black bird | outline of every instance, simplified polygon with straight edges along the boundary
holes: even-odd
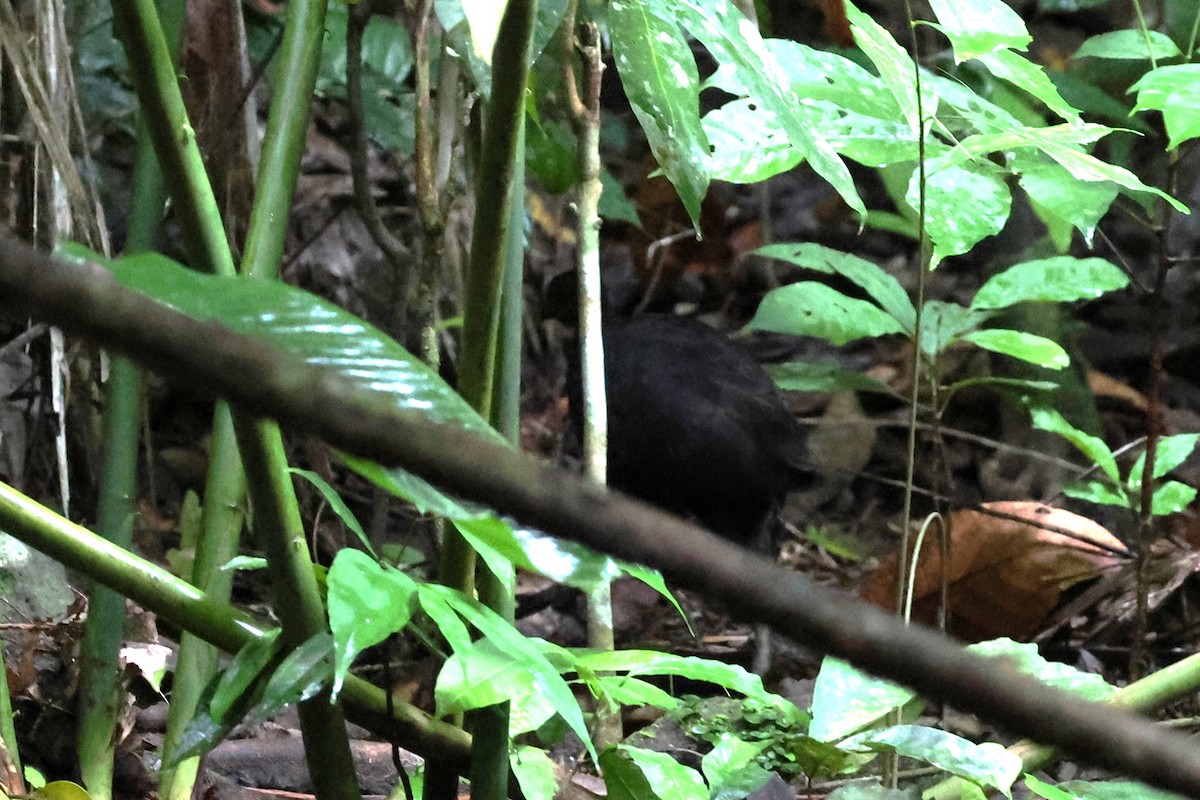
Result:
[[[754,544],[769,515],[789,489],[804,485],[813,476],[804,427],[793,416],[770,377],[747,350],[698,320],[672,315],[647,314],[608,324],[604,328],[605,360],[609,415],[608,481],[613,487],[698,522],[729,539],[745,545]]]

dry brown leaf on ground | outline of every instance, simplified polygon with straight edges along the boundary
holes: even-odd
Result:
[[[940,546],[936,536],[926,536],[916,570],[913,593],[913,619],[929,624],[935,622],[943,581],[948,585],[949,631],[960,638],[975,641],[1005,636],[1022,640],[1033,635],[1066,589],[1119,566],[1124,544],[1099,524],[1078,514],[1031,501],[1008,501],[985,504],[981,510],[961,510],[951,514],[948,567],[943,569]],[[894,610],[897,559],[894,555],[870,575],[862,593],[864,599],[886,609]]]

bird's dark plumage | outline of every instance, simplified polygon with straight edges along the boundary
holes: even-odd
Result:
[[[609,418],[609,483],[615,488],[684,516],[695,517],[700,523],[733,540],[749,544],[783,494],[811,473],[803,427],[791,414],[770,377],[744,348],[697,320],[669,315],[645,315],[606,325],[604,335]]]

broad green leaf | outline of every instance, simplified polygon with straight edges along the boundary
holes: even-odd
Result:
[[[814,686],[812,705],[812,720],[809,727],[809,736],[824,742],[836,741],[879,721],[897,707],[905,705],[916,696],[915,692],[903,686],[869,676],[837,658],[825,657]]]
[[[518,744],[513,747],[510,756],[510,768],[519,785],[526,800],[551,800],[556,794],[558,787],[556,767],[544,749],[530,745]]]
[[[498,3],[491,0],[461,0],[462,10],[467,20],[475,54],[485,63],[490,65],[495,44],[506,3]]]
[[[337,554],[327,576],[329,616],[334,645],[334,695],[338,693],[354,659],[363,650],[381,642],[389,636],[403,629],[411,619],[416,583],[403,572],[380,564],[362,551],[346,548]]]
[[[790,88],[807,102],[827,103],[869,118],[891,119],[899,116],[899,107],[880,78],[853,61],[836,53],[816,49],[792,40],[767,38],[763,41],[781,69]],[[731,94],[744,97],[752,93],[739,78],[741,72],[731,64],[723,63],[705,83],[705,87],[719,88]]]
[[[1084,181],[1110,181],[1130,191],[1152,193],[1167,201],[1171,206],[1181,213],[1189,213],[1187,206],[1159,189],[1145,184],[1130,171],[1122,167],[1106,163],[1075,147],[1054,142],[1042,142],[1038,147],[1043,152],[1070,172],[1076,179]]]
[[[875,264],[862,258],[813,243],[775,244],[762,247],[753,252],[760,257],[778,259],[813,271],[844,277],[863,289],[880,307],[899,322],[904,332],[911,334],[915,326],[915,310],[907,293],[896,278]]]
[[[618,745],[607,750],[601,755],[600,762],[607,787],[609,800],[651,800],[656,797],[665,800],[708,800],[709,793],[699,773],[681,764],[668,754],[655,752],[625,745]]]
[[[713,3],[708,0],[647,0],[643,5],[664,20],[676,21],[692,36],[699,40],[719,64],[731,65],[739,81],[746,87],[750,97],[758,101],[764,109],[777,117],[792,143],[813,169],[833,187],[847,204],[863,217],[866,210],[847,167],[840,159],[789,84],[787,77],[752,23],[731,3]]]
[[[641,222],[635,203],[629,199],[622,185],[607,167],[602,167],[601,171],[602,193],[598,209],[601,217],[606,220],[613,221],[623,221],[641,229]]]
[[[1110,484],[1096,480],[1088,480],[1065,484],[1061,489],[1066,496],[1100,505],[1107,505],[1127,509],[1131,508],[1131,502],[1130,498],[1121,487],[1115,487]]]
[[[1065,791],[1052,784],[1042,781],[1035,776],[1027,773],[1025,776],[1025,784],[1034,794],[1047,800],[1080,800],[1080,796],[1073,792]],[[1122,795],[1122,800],[1128,799],[1128,795]]]
[[[632,676],[669,675],[710,683],[789,712],[795,710],[794,705],[780,696],[764,690],[761,678],[739,666],[713,660],[682,656],[650,650],[618,650],[614,651],[578,651],[574,655],[578,667],[600,673],[624,673]]]
[[[1144,31],[1131,29],[1110,32],[1090,37],[1077,49],[1071,58],[1076,59],[1088,57],[1118,60],[1160,60],[1174,58],[1182,53],[1174,41],[1165,34],[1154,30]]]
[[[689,632],[691,632],[691,626],[687,616],[675,595],[668,588],[660,572],[643,565],[624,563],[617,564],[621,571],[641,581],[653,589],[670,602],[688,625]]]
[[[771,778],[771,773],[759,765],[756,760],[771,743],[764,741],[750,743],[727,733],[722,735],[711,751],[702,757],[701,770],[710,788],[710,800],[741,800],[750,796],[764,786]]]
[[[1113,485],[1119,485],[1120,477],[1116,462],[1112,452],[1101,439],[1078,429],[1072,426],[1056,409],[1036,406],[1030,409],[1031,421],[1035,428],[1055,433],[1065,438],[1078,449],[1091,461],[1098,466]]]
[[[1187,141],[1200,136],[1200,63],[1160,67],[1149,72],[1134,84],[1129,91],[1137,91],[1137,101],[1132,111],[1157,110],[1162,112],[1165,126],[1170,138],[1168,149],[1174,150]]]
[[[1065,124],[1038,127],[1020,126],[998,132],[974,134],[963,139],[955,150],[964,154],[980,156],[1021,147],[1039,147],[1043,143],[1066,145],[1082,145],[1091,144],[1113,132],[1113,128],[1095,123],[1081,123]]]
[[[1008,218],[1011,205],[1011,194],[1004,180],[988,162],[977,162],[969,167],[949,163],[943,168],[941,160],[935,159],[929,163],[926,174],[926,228],[934,247],[933,262],[935,266],[945,257],[969,252],[980,240],[1000,232]],[[917,208],[920,200],[920,172],[914,172],[905,198],[911,207]]]
[[[870,731],[851,737],[840,745],[846,749],[866,748],[877,751],[891,750],[905,757],[923,761],[952,774],[998,790],[1007,797],[1011,797],[1010,787],[1023,771],[1021,756],[1009,751],[1002,745],[992,742],[977,744],[951,733],[927,726],[898,725],[880,730]]]
[[[1043,683],[1093,701],[1104,701],[1117,690],[1106,682],[1101,675],[1084,672],[1070,665],[1045,659],[1040,653],[1036,644],[1019,642],[1004,638],[967,645],[967,649],[980,656],[1005,659],[1008,664]]]
[[[279,639],[280,632],[277,628],[263,636],[253,639],[240,649],[229,664],[214,681],[212,694],[207,704],[207,711],[215,721],[236,723],[236,719],[229,720],[234,714],[241,715],[245,697],[266,669],[278,656],[282,646]]]
[[[120,284],[198,320],[213,321],[236,333],[261,339],[312,365],[328,370],[353,383],[378,392],[400,409],[419,413],[435,421],[458,425],[498,442],[505,440],[431,369],[377,329],[327,301],[279,281],[208,275],[192,271],[159,254],[142,253],[111,261],[110,268]],[[71,247],[68,252],[79,258],[83,248]],[[90,253],[82,257],[97,262]]]
[[[797,335],[819,336],[839,345],[861,338],[869,338],[904,332],[901,323],[872,303],[849,297],[823,284],[805,281],[774,289],[765,296],[747,330],[767,330]]]
[[[889,394],[895,394],[893,390],[885,384],[864,374],[831,364],[804,362],[786,362],[788,363],[768,365],[767,370],[776,384],[785,391],[813,392],[834,392],[847,390],[868,391]]]
[[[879,119],[844,110],[832,105],[813,103],[813,112],[823,126],[826,138],[836,152],[866,166],[879,168],[893,164],[915,161],[919,154],[918,143],[911,129],[900,119]],[[926,156],[932,158],[946,152],[945,146],[933,138],[926,141]]]
[[[1200,439],[1200,434],[1190,433],[1162,437],[1157,441],[1153,474],[1154,479],[1160,478],[1183,463],[1191,455]],[[1136,493],[1140,491],[1145,465],[1146,453],[1141,452],[1130,471],[1128,483],[1131,492]]]
[[[485,637],[491,640],[498,650],[519,661],[529,673],[541,699],[546,700],[586,745],[595,759],[595,755],[581,710],[570,688],[547,658],[536,642],[525,637],[493,611],[477,601],[447,587],[431,584],[423,584],[418,587],[418,596],[425,610],[442,606],[450,608],[473,626]],[[470,650],[470,642],[449,641],[456,653]]]
[[[1181,513],[1186,510],[1196,498],[1197,490],[1190,486],[1174,481],[1166,481],[1153,492],[1151,513],[1155,516],[1164,516]]]
[[[240,724],[252,726],[272,717],[288,705],[303,702],[316,696],[329,685],[333,676],[333,643],[329,633],[322,632],[315,635],[291,652],[278,666],[267,681],[260,698],[246,714]]]
[[[1000,0],[931,0],[930,5],[938,20],[938,26],[949,38],[954,49],[956,63],[1002,49],[1025,50],[1032,39],[1019,15]]]
[[[1182,795],[1154,788],[1138,782],[1128,781],[1092,781],[1074,780],[1060,783],[1058,791],[1063,791],[1069,800],[1184,800]],[[1028,781],[1033,776],[1027,776]],[[1042,796],[1053,797],[1047,794]]]
[[[939,104],[938,115],[950,130],[965,133],[992,133],[1003,132],[1023,127],[1020,121],[1010,113],[981,96],[959,81],[927,71],[922,69],[921,76],[922,84],[935,94]],[[948,109],[941,109],[944,104]]]
[[[312,471],[293,467],[289,467],[287,471],[308,481],[316,488],[330,508],[357,537],[368,553],[377,558],[368,536],[356,517],[333,487],[318,474]]]
[[[1026,191],[1036,212],[1049,227],[1057,219],[1080,231],[1086,243],[1090,246],[1099,220],[1107,213],[1118,193],[1117,185],[1107,181],[1077,181],[1061,165],[1052,162],[1025,164],[1019,156],[1014,156],[1013,167],[1018,174],[1020,185]],[[1068,228],[1066,241],[1060,242],[1064,250],[1070,241]]]
[[[435,696],[439,714],[450,714],[489,706],[504,702],[511,702],[510,727],[512,733],[517,734],[536,729],[554,715],[554,709],[544,699],[529,669],[511,654],[500,649],[494,641],[482,639],[473,642],[465,651],[456,651],[446,662],[438,675],[435,688]]]
[[[707,161],[709,145],[699,117],[699,80],[694,57],[676,22],[655,14],[644,4],[627,0],[614,0],[609,5],[608,19],[615,63],[626,95],[661,169],[674,186],[697,231],[700,227],[700,204],[709,188]]]
[[[993,328],[966,333],[962,338],[984,349],[999,353],[1050,369],[1063,369],[1070,364],[1070,357],[1063,348],[1054,341],[1044,337],[1020,331]]]
[[[977,329],[991,316],[991,312],[970,309],[957,304],[934,300],[925,302],[922,318],[921,343],[921,353],[928,358],[935,358],[966,333]]]
[[[985,65],[994,75],[1009,82],[1040,100],[1052,111],[1069,122],[1079,121],[1079,112],[1062,98],[1054,84],[1041,66],[1010,50],[1000,50],[978,56],[979,61]]]
[[[616,704],[623,707],[649,706],[669,710],[679,707],[679,701],[666,691],[647,681],[625,675],[595,675],[594,683],[590,678],[587,682],[590,688],[607,696]]]
[[[924,130],[924,125],[918,114],[917,90],[912,61],[906,50],[895,41],[888,31],[854,6],[852,2],[847,1],[845,5],[846,14],[856,43],[871,60],[879,72],[880,78],[890,91],[911,131],[915,132]],[[922,97],[925,115],[931,114],[935,107],[931,97]],[[923,94],[930,91],[922,85]]]
[[[517,566],[585,590],[616,575],[619,567],[612,559],[575,542],[556,539],[537,532],[518,528],[480,505],[450,497],[427,482],[403,470],[384,468],[373,462],[339,453],[340,459],[356,472],[387,491],[412,503],[420,513],[441,515],[453,522],[480,550],[493,572],[504,568],[500,561],[506,560]]]
[[[774,115],[764,111],[754,100],[745,98],[732,101],[704,116],[703,127],[711,148],[708,158],[708,168],[713,178],[733,183],[756,183],[791,169],[801,162],[803,156],[793,146]]]

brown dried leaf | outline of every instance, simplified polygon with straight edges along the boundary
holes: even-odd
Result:
[[[948,567],[943,569],[940,548],[935,536],[926,537],[917,566],[913,592],[913,619],[929,624],[935,620],[943,582],[947,584],[951,633],[964,639],[980,640],[1005,636],[1022,640],[1034,634],[1066,589],[1120,565],[1124,545],[1098,523],[1068,511],[1026,501],[1010,501],[985,504],[986,511],[962,510],[952,514]],[[862,593],[864,600],[894,611],[897,558],[893,556],[870,575]]]

